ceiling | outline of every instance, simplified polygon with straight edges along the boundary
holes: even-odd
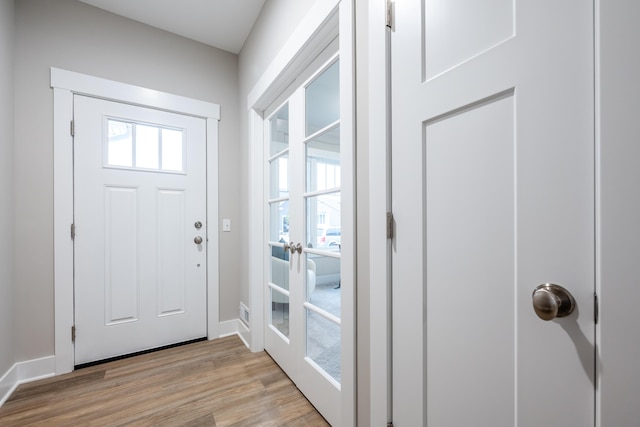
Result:
[[[85,3],[134,20],[234,53],[239,53],[257,18],[265,0],[79,0]]]

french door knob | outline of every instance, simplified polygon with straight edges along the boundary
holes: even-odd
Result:
[[[556,318],[565,317],[572,313],[576,304],[574,299],[570,292],[561,286],[554,284],[546,283],[536,287],[532,295],[533,308],[538,317],[546,321]]]
[[[204,239],[200,236],[196,236],[194,239],[194,243],[198,245],[202,244],[203,240]]]
[[[300,255],[302,252],[302,246],[300,243],[296,244],[295,244],[292,242],[288,243],[290,244],[285,243],[284,245],[284,249],[285,251],[289,250],[292,255],[296,252],[298,252]]]

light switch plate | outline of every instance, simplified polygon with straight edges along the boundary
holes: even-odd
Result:
[[[229,219],[223,219],[223,223],[222,230],[224,232],[230,232],[231,230],[231,220]]]

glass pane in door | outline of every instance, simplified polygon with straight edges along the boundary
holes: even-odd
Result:
[[[272,303],[271,312],[271,325],[287,338],[289,337],[289,297],[272,288],[271,291],[271,299]]]
[[[307,87],[305,93],[305,111],[306,115],[305,122],[306,136],[310,136],[318,131],[339,120],[340,116],[339,79],[339,61],[336,61],[324,71],[315,78]]]
[[[289,203],[288,199],[283,201],[270,203],[270,225],[269,238],[271,242],[275,242],[284,243],[289,241]]]
[[[270,129],[270,138],[269,155],[274,156],[288,149],[289,145],[289,109],[288,104],[286,104],[276,112],[269,121]]]
[[[270,198],[274,199],[278,198],[289,197],[288,180],[288,153],[285,152],[270,161]]]
[[[341,302],[341,277],[340,273],[341,267],[341,259],[331,256],[324,256],[316,254],[307,254],[307,286],[306,301],[334,316],[340,318]]]
[[[270,137],[268,150],[269,154],[268,164],[269,176],[268,188],[269,202],[269,229],[268,234],[270,253],[270,260],[269,291],[271,307],[270,325],[286,337],[289,337],[289,254],[284,248],[284,243],[288,242],[289,236],[289,119],[288,104],[284,104],[269,120],[269,133]]]
[[[341,299],[341,256],[341,197],[339,81],[339,62],[335,61],[308,85],[305,92],[305,127],[306,135],[304,160],[305,174],[305,239],[307,268],[305,294],[305,329],[306,356],[336,381],[340,383],[341,335],[340,319]]]
[[[341,181],[340,175],[341,171],[340,164],[340,128],[337,124],[335,127],[322,134],[317,136],[306,144],[306,192],[313,192],[334,189],[340,187]]]
[[[338,382],[340,382],[341,376],[341,336],[340,325],[307,308],[306,311],[306,326],[307,328],[306,353],[308,357],[328,374]]]
[[[307,197],[306,208],[307,217],[306,220],[307,227],[306,232],[306,247],[334,252],[339,252],[341,247],[341,220],[340,218],[341,192],[336,192],[332,193]]]

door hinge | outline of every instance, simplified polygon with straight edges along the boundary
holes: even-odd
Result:
[[[599,301],[597,293],[594,292],[594,320],[596,325],[598,324],[599,320]]]
[[[386,0],[386,27],[393,29],[393,13],[395,5],[393,0]]]
[[[75,135],[75,127],[73,119],[70,123],[70,133],[73,138]]]
[[[76,328],[74,324],[71,328],[71,338],[72,342],[75,342],[76,338]]]
[[[393,213],[389,212],[387,212],[386,221],[386,231],[387,239],[393,239],[394,235],[394,220]]]
[[[76,239],[75,238],[76,232],[75,224],[71,224],[70,229],[70,235],[72,240]]]

